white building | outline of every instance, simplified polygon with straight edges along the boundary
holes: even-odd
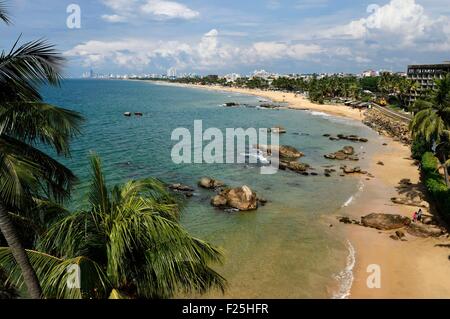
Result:
[[[236,73],[230,73],[232,74],[228,74],[223,77],[227,82],[236,82],[236,80],[241,78],[241,75]]]
[[[175,78],[177,76],[177,72],[176,68],[172,67],[168,69],[167,72],[167,77],[171,78]]]

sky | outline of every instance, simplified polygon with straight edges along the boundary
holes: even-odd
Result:
[[[14,23],[13,26],[0,25],[0,50],[8,50],[22,33],[21,42],[44,38],[55,45],[67,59],[65,73],[66,77],[77,77],[92,68],[96,73],[165,73],[168,68],[175,67],[179,73],[216,74],[235,73],[248,74],[257,68],[279,73],[322,73],[343,72],[356,73],[369,69],[383,69],[397,71],[406,71],[407,65],[415,63],[439,63],[450,59],[450,7],[447,0],[257,0],[85,0],[5,0]],[[72,3],[80,8],[80,28],[68,28],[67,19],[75,16],[67,10]]]

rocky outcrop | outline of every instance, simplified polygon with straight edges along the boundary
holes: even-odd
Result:
[[[341,168],[345,174],[361,174],[365,175],[369,173],[368,172],[363,170],[359,167],[352,167],[354,168],[344,165]]]
[[[429,203],[428,203],[425,201],[417,201],[412,199],[406,198],[401,198],[395,197],[390,200],[395,204],[410,206],[414,207],[429,208]]]
[[[213,179],[209,177],[204,177],[198,182],[198,186],[207,189],[216,189],[224,186],[225,184],[221,181]]]
[[[169,189],[176,193],[178,193],[182,194],[187,197],[191,197],[194,196],[194,190],[192,187],[178,183],[174,184],[172,184],[168,186]]]
[[[395,233],[390,235],[391,239],[405,241],[405,232],[412,236],[424,238],[435,237],[440,237],[446,235],[446,231],[442,228],[434,224],[434,222],[431,217],[430,224],[414,222],[409,218],[405,216],[388,214],[378,214],[375,213],[362,217],[360,222],[351,219],[347,217],[338,217],[340,222],[346,224],[354,224],[366,227],[373,228],[384,231],[395,231]]]
[[[356,135],[349,135],[339,134],[335,137],[330,134],[324,134],[323,136],[328,138],[333,141],[346,140],[354,142],[358,142],[367,143],[368,141],[368,139],[367,138],[363,138]]]
[[[284,170],[288,169],[295,172],[299,173],[303,173],[307,171],[310,167],[308,164],[306,164],[294,161],[293,162],[281,161],[279,165],[280,167],[280,169]]]
[[[428,225],[420,223],[411,223],[406,229],[407,233],[413,236],[418,237],[424,238],[435,237],[439,237],[445,234],[445,232],[440,228],[436,226],[432,225]]]
[[[304,153],[303,153],[299,151],[295,148],[291,146],[286,145],[276,146],[269,145],[265,145],[258,144],[255,148],[259,150],[260,150],[268,155],[272,155],[272,153],[277,152],[278,152],[280,157],[286,159],[296,159],[300,158],[304,156]]]
[[[380,230],[391,230],[400,229],[411,224],[411,219],[407,217],[399,215],[383,214],[378,214],[374,213],[369,215],[368,215],[361,218],[361,222],[363,226],[373,228]]]
[[[355,155],[355,151],[353,147],[351,146],[345,146],[343,149],[331,154],[324,155],[325,158],[333,160],[350,160],[357,161],[359,160],[357,156]]]
[[[393,119],[384,115],[379,111],[375,109],[370,109],[365,114],[365,119],[363,123],[368,126],[375,130],[382,135],[389,136],[407,145],[411,144],[412,139],[409,131],[408,124]]]
[[[175,184],[173,184],[169,185],[169,189],[176,191],[185,192],[192,192],[195,190],[192,187],[185,185],[177,183]]]
[[[212,198],[211,203],[214,206],[220,208],[232,208],[237,209],[240,211],[247,211],[256,210],[258,207],[258,199],[256,193],[251,190],[248,186],[244,186],[236,188],[227,189]]]

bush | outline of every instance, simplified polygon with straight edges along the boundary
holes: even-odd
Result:
[[[422,163],[422,170],[424,181],[426,187],[428,192],[434,201],[439,211],[446,221],[450,223],[450,190],[447,186],[444,179],[438,171],[439,163],[438,159],[430,152],[428,152],[423,155],[421,165]]]
[[[423,138],[418,136],[413,140],[411,148],[413,158],[420,161],[425,153],[427,152],[431,152],[432,148],[432,145]]]

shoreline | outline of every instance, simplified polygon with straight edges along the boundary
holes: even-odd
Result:
[[[435,245],[442,244],[449,244],[449,240],[439,239],[429,239],[416,238],[408,235],[406,242],[393,240],[388,236],[393,232],[381,232],[374,229],[339,224],[336,228],[344,232],[350,244],[354,248],[356,257],[354,262],[352,284],[347,297],[356,299],[363,298],[387,298],[391,299],[406,298],[450,298],[450,276],[446,275],[450,273],[449,250]],[[349,203],[341,208],[338,214],[358,219],[371,213],[401,214],[410,218],[417,207],[393,204],[390,199],[399,196],[398,186],[402,179],[410,179],[414,187],[412,191],[418,196],[423,196],[418,169],[411,157],[410,148],[390,137],[380,136],[379,142],[389,144],[370,159],[368,171],[376,177],[367,182],[364,175],[360,180],[365,185],[361,192]],[[321,105],[312,103],[303,96],[292,93],[223,87],[150,81],[155,84],[244,94],[256,96],[271,100],[275,103],[287,103],[291,109],[320,112],[361,122],[365,119],[363,112],[343,105]],[[366,280],[370,274],[367,270],[368,265],[379,265],[381,269],[381,289],[371,289],[367,288]],[[380,160],[386,165],[377,165]],[[430,213],[425,209],[426,214]]]

